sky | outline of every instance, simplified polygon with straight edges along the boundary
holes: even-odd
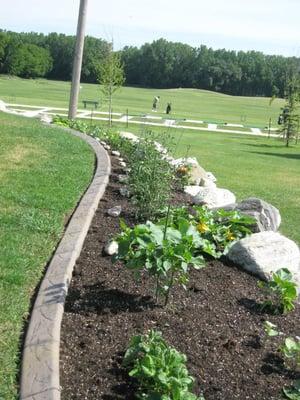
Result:
[[[267,54],[277,54],[300,57],[300,0],[144,0],[88,0],[88,8],[86,34],[114,42],[115,49],[119,49],[127,45],[141,46],[143,44],[160,38],[189,44],[197,48],[202,44],[215,49],[222,48],[229,50],[254,50],[261,51]],[[20,32],[32,31],[46,33],[55,32],[75,35],[80,0],[0,0],[0,28]]]

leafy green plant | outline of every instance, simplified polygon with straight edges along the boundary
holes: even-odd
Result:
[[[295,339],[291,337],[287,337],[279,348],[279,350],[284,356],[287,359],[291,362],[292,368],[296,369],[300,367],[300,338],[298,337]],[[295,400],[300,400],[300,380],[296,380],[292,386],[287,388],[283,388],[283,392],[288,399]],[[265,331],[267,335],[272,337],[284,334],[277,330],[277,326],[268,321],[265,321],[264,326]]]
[[[129,376],[136,378],[139,384],[138,398],[145,400],[205,400],[202,396],[198,397],[191,392],[194,380],[189,374],[185,364],[187,360],[186,356],[168,345],[164,340],[160,332],[152,330],[146,335],[139,335],[132,338],[129,346],[124,356],[123,365],[129,369]]]
[[[295,302],[297,298],[297,287],[296,283],[292,281],[292,275],[290,271],[286,268],[280,268],[277,272],[272,274],[272,279],[268,282],[259,282],[258,286],[265,291],[267,298],[262,305],[262,309],[267,309],[274,313],[286,313],[295,309]]]
[[[182,207],[171,209],[169,219],[170,225],[176,229],[178,228],[178,224],[184,219],[196,228],[202,239],[201,246],[198,251],[205,256],[210,256],[217,258],[226,253],[233,242],[252,232],[249,228],[253,223],[253,218],[243,215],[237,211],[226,211],[221,209],[216,211],[210,210],[206,207],[202,206],[193,206],[190,210],[186,207]],[[164,223],[165,218],[162,218],[159,223]]]
[[[268,336],[273,337],[277,336],[282,333],[278,331],[276,325],[268,321],[265,321],[264,324],[264,329],[266,333]]]
[[[202,256],[195,256],[196,249],[201,246],[202,240],[200,235],[194,226],[190,225],[186,220],[182,220],[177,229],[159,224],[155,224],[149,221],[145,224],[136,225],[134,228],[130,228],[121,220],[122,233],[116,239],[119,245],[119,249],[115,259],[123,261],[126,267],[134,271],[136,276],[140,275],[141,271],[146,271],[156,279],[156,288],[155,292],[157,300],[158,294],[162,294],[165,298],[165,305],[168,303],[170,290],[177,283],[181,284],[184,288],[189,279],[188,276],[189,268],[192,267],[198,269],[204,266],[204,260]]]
[[[131,170],[129,176],[129,189],[132,195],[131,199],[135,207],[137,217],[144,219],[152,219],[157,215],[158,210],[167,206],[170,196],[171,189],[173,181],[173,171],[167,160],[162,157],[155,144],[157,137],[149,130],[145,135],[135,146],[129,157],[129,161]],[[166,140],[161,144],[166,148]]]

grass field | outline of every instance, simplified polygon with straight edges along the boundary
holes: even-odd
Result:
[[[157,114],[165,117],[165,108],[168,102],[172,102],[172,111],[171,118],[201,119],[207,122],[226,123],[240,123],[249,126],[264,128],[271,117],[274,127],[284,100],[276,99],[270,107],[268,98],[231,96],[203,90],[191,89],[148,89],[128,87],[123,87],[115,96],[113,102],[113,111],[125,114],[127,109],[130,115],[139,115],[151,112],[153,96],[159,95],[161,99]],[[49,81],[41,79],[33,80],[26,80],[18,78],[10,78],[2,74],[0,78],[0,99],[8,103],[37,105],[38,106],[68,107],[68,101],[70,89],[70,82]],[[107,105],[103,100],[99,85],[93,84],[83,84],[80,93],[80,108],[83,108],[82,100],[97,100],[102,102],[101,110],[107,111]]]
[[[8,400],[17,399],[17,377],[19,370],[21,332],[29,310],[30,300],[41,277],[45,266],[61,236],[65,222],[91,179],[94,167],[94,156],[89,146],[82,141],[61,130],[43,126],[37,121],[0,113],[0,262],[0,400]]]
[[[189,131],[167,127],[147,127],[140,125],[131,125],[126,129],[120,124],[114,124],[113,127],[120,130],[126,130],[140,135],[148,129],[161,135],[168,134],[175,138],[176,148],[175,156],[179,157],[187,155],[197,158],[200,164],[208,171],[212,171],[218,179],[217,185],[222,188],[226,188],[232,191],[239,201],[248,197],[258,197],[272,204],[280,210],[282,218],[281,232],[300,244],[300,215],[299,211],[300,197],[300,145],[292,145],[287,149],[281,139],[238,134],[195,131]],[[107,126],[106,122],[99,125]]]

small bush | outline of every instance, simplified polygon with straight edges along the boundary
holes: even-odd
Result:
[[[290,271],[286,268],[282,268],[272,275],[272,279],[268,282],[259,282],[259,287],[263,289],[267,298],[262,305],[262,310],[268,310],[275,314],[282,313],[286,313],[295,309],[295,302],[297,298],[297,287],[296,283],[292,281],[292,275]]]
[[[168,345],[163,339],[160,332],[151,330],[149,334],[143,336],[139,335],[132,338],[124,357],[123,365],[129,369],[129,376],[136,378],[139,385],[138,398],[146,400],[205,400],[202,396],[198,397],[191,392],[194,382],[194,378],[190,376],[186,367],[186,356]]]

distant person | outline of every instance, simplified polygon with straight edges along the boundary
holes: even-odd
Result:
[[[171,110],[171,103],[168,103],[166,109],[166,114],[170,114]]]
[[[157,111],[157,107],[160,100],[160,96],[155,96],[157,97],[154,97],[152,109],[152,111]]]

